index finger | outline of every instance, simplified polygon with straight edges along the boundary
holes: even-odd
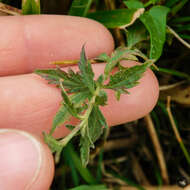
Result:
[[[80,52],[83,45],[85,44],[87,55],[90,59],[104,52],[110,54],[114,47],[113,38],[108,30],[104,26],[97,22],[86,18],[75,17],[71,16],[46,15],[32,16],[28,16],[0,17],[0,29],[1,33],[0,38],[0,76],[20,74],[33,72],[37,68],[42,68],[53,67],[48,62],[59,60],[64,60],[79,59]]]

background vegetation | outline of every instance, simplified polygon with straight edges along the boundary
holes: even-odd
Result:
[[[96,148],[91,155],[92,159],[88,168],[82,168],[77,150],[75,150],[75,141],[64,149],[62,159],[56,167],[56,171],[54,181],[50,190],[60,190],[65,189],[82,190],[89,189],[93,190],[120,189],[145,189],[150,190],[152,186],[169,189],[179,189],[175,186],[179,177],[183,176],[190,182],[190,158],[189,154],[190,142],[190,126],[189,128],[190,114],[189,110],[190,102],[190,87],[189,83],[190,75],[190,68],[189,64],[190,60],[190,2],[187,0],[61,0],[40,0],[27,0],[22,2],[19,0],[0,0],[1,4],[0,11],[2,15],[6,14],[10,15],[21,14],[20,9],[22,9],[22,14],[66,14],[92,18],[102,23],[112,32],[117,46],[126,46],[132,49],[139,49],[150,58],[155,60],[155,64],[159,69],[154,69],[160,84],[160,97],[157,105],[153,111],[143,119],[134,122],[121,125],[110,130],[107,142],[99,141]],[[5,3],[18,9],[13,9],[9,7],[5,9],[1,8]]]

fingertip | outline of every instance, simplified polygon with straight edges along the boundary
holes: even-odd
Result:
[[[0,189],[6,189],[8,190],[15,189],[15,187],[20,190],[29,189],[41,190],[42,189],[46,190],[50,187],[53,177],[54,171],[54,167],[53,158],[50,151],[45,144],[30,134],[23,131],[11,129],[0,129],[0,153],[1,157],[0,162],[0,171],[1,169],[0,176],[1,181],[0,184]]]
[[[82,46],[86,43],[86,53],[89,58],[93,58],[97,56],[101,53],[106,53],[110,54],[114,48],[114,42],[111,34],[102,24],[90,19],[79,17],[54,15],[31,15],[25,16],[6,17],[0,18],[0,27],[1,31],[0,40],[0,61],[1,65],[0,72],[0,76],[20,74],[33,72],[37,68],[42,68],[53,67],[48,63],[55,61],[72,60],[79,59]]]

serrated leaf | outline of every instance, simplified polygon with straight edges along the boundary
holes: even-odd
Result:
[[[54,138],[50,135],[45,133],[43,133],[44,136],[44,140],[48,145],[52,152],[52,153],[57,152],[61,152],[63,148],[63,146]]]
[[[81,159],[83,166],[86,166],[88,164],[89,160],[90,148],[94,148],[94,144],[97,139],[102,135],[103,131],[103,127],[107,127],[107,125],[105,119],[102,114],[98,107],[99,106],[94,106],[92,110],[88,119],[88,125],[85,129],[86,132],[83,135],[80,140],[80,147]]]
[[[104,84],[102,84],[104,79],[102,74],[100,75],[99,76],[97,80],[97,82],[98,84],[96,85],[101,86]]]
[[[63,98],[64,101],[63,106],[65,106],[69,113],[73,116],[77,118],[78,118],[78,114],[77,110],[74,105],[74,104],[70,99],[70,98],[67,94],[65,90],[61,84],[61,94]]]
[[[95,101],[96,105],[102,105],[102,106],[106,105],[107,101],[107,93],[105,91],[101,90],[98,96],[97,96]]]
[[[138,84],[138,80],[142,77],[142,75],[146,70],[146,69],[148,66],[148,64],[141,64],[143,65],[138,65],[128,68],[123,69],[115,73],[114,75],[110,76],[110,80],[108,84],[104,86],[106,87],[104,88],[116,89],[114,90],[121,89],[128,89],[133,87],[137,85]]]
[[[99,107],[100,106],[96,106],[95,108],[96,114],[96,118],[102,127],[108,128],[108,126],[106,120]]]
[[[71,116],[71,115],[68,111],[65,106],[62,105],[57,112],[53,120],[52,127],[50,133],[50,134],[54,134],[53,133],[57,127],[58,127],[62,124],[66,122]]]
[[[83,84],[82,78],[80,74],[77,72],[75,72],[70,69],[66,72],[60,69],[61,68],[56,68],[56,69],[38,70],[35,71],[35,73],[39,75],[49,81],[50,84],[54,84],[59,85],[60,83],[60,79],[62,79],[62,83],[63,87],[67,89],[69,93],[78,92],[87,91],[88,89],[85,84]]]
[[[22,14],[24,15],[39,14],[40,14],[40,0],[22,0]]]
[[[108,62],[110,58],[106,53],[103,53],[99,55],[99,56],[95,59],[99,61]]]
[[[66,122],[71,116],[71,115],[64,105],[61,105],[60,109],[58,111],[55,116],[53,120],[51,132],[50,130],[50,134],[52,134],[55,130],[58,127]],[[70,96],[71,100],[75,105],[76,107],[81,105],[90,95],[89,92],[82,92],[80,93],[74,94]]]
[[[69,15],[76,16],[78,16],[85,17],[89,9],[91,4],[92,4],[92,0],[74,0],[72,3],[71,7],[69,11]]]
[[[103,131],[103,126],[101,121],[100,123],[100,116],[98,119],[97,116],[99,116],[99,112],[98,114],[96,113],[100,111],[98,107],[99,106],[94,106],[88,119],[89,134],[90,138],[93,143],[100,137]],[[103,122],[104,124],[104,121]]]
[[[94,93],[95,84],[94,83],[94,75],[91,65],[91,63],[87,60],[84,48],[84,47],[83,45],[80,57],[80,61],[78,65],[80,70],[83,83],[86,84],[86,85],[89,89],[92,94]]]
[[[93,13],[89,13],[87,16],[87,17],[98,21],[103,24],[108,28],[124,28],[129,26],[133,24],[138,17],[144,12],[144,8],[142,8],[137,10],[135,9],[119,9],[108,11],[97,11]]]
[[[73,130],[75,127],[76,126],[70,125],[66,125],[66,126],[69,130]]]
[[[151,44],[150,53],[150,58],[156,60],[161,56],[164,43],[165,43],[166,27],[166,20],[167,14],[169,11],[170,10],[166,7],[162,6],[154,6],[147,12],[143,14],[140,18],[140,19],[150,33]]]
[[[104,73],[107,77],[108,76],[114,67],[117,66],[117,65],[119,62],[120,61],[123,59],[125,59],[125,56],[126,58],[128,54],[133,55],[133,54],[137,54],[138,53],[134,50],[127,49],[127,48],[120,47],[118,48],[112,53],[111,57],[107,63],[105,69],[104,68]]]
[[[80,139],[80,154],[81,160],[83,167],[87,167],[85,166],[87,165],[89,161],[90,147],[91,142],[90,142],[88,138],[82,137]]]
[[[115,91],[115,96],[118,101],[120,100],[121,93],[122,94],[129,94],[129,92],[128,91],[124,89],[122,89],[118,88],[120,89],[116,88]]]

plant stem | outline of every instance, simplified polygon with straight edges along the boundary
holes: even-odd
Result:
[[[183,45],[190,49],[190,44],[188,43],[179,36],[171,27],[167,26],[168,31],[172,34],[173,34],[176,39],[180,41]]]
[[[89,106],[84,115],[78,117],[82,120],[81,121],[80,124],[75,127],[71,132],[71,133],[61,140],[59,141],[60,143],[63,147],[66,146],[69,141],[81,130],[85,131],[85,129],[88,124],[88,119],[93,108],[96,98],[99,95],[100,89],[99,85],[96,89],[95,93],[94,91],[94,95],[91,99],[89,103]]]

